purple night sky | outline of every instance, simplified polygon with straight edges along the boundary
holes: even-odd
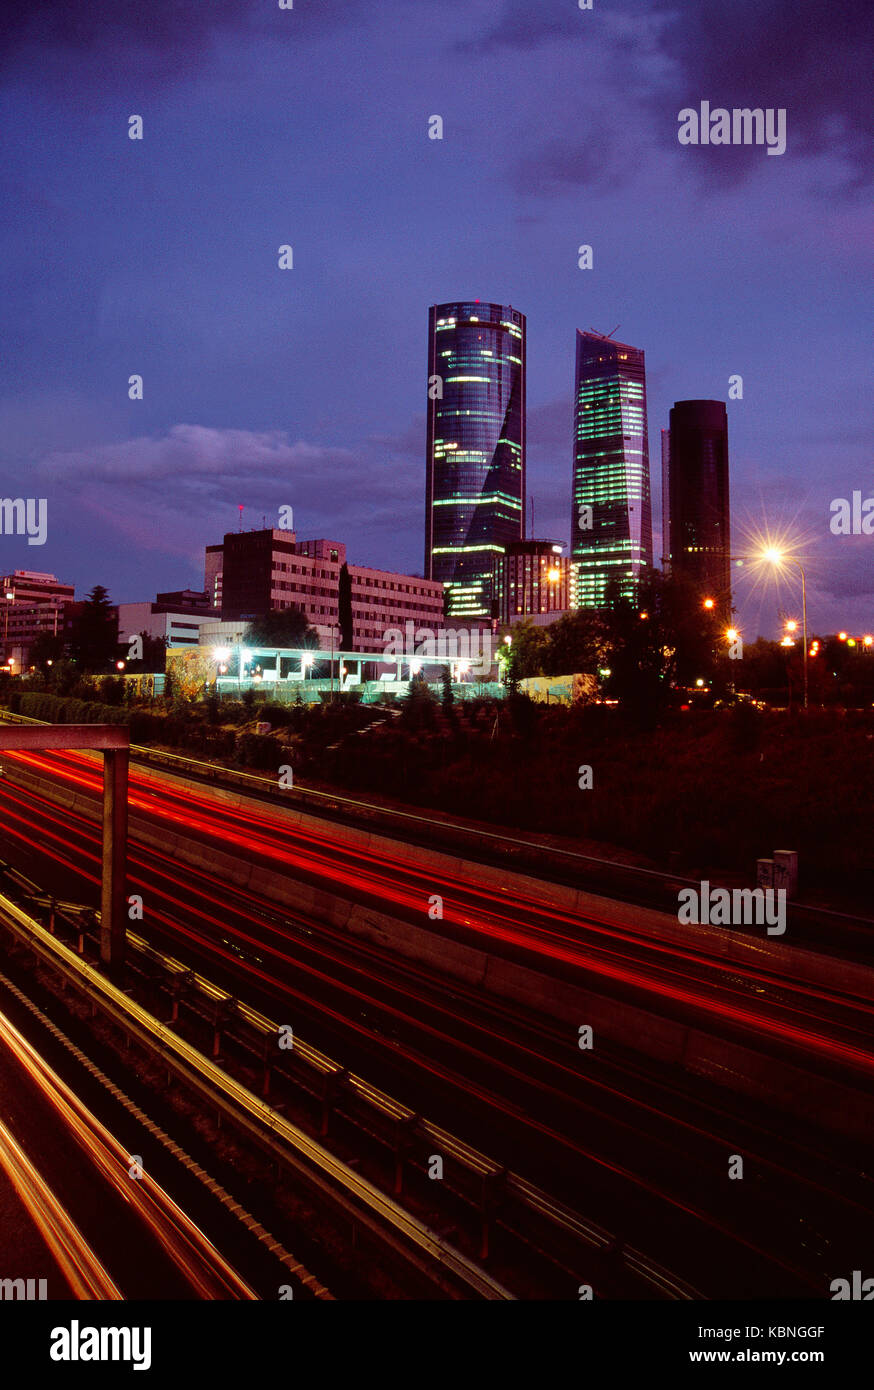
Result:
[[[646,349],[656,558],[660,556],[660,433],[675,399],[728,396],[728,377],[742,374],[745,399],[728,403],[734,549],[765,528],[802,537],[813,630],[874,630],[874,537],[829,535],[831,499],[874,494],[874,473],[864,431],[869,412],[870,88],[874,10],[862,1],[595,0],[590,12],[569,0],[296,0],[290,11],[269,0],[122,0],[97,6],[42,0],[0,17],[4,327],[0,377],[0,495],[48,497],[49,541],[42,548],[0,535],[0,568],[48,569],[83,591],[100,581],[118,602],[152,598],[157,588],[201,587],[203,548],[236,527],[239,502],[251,527],[292,503],[299,535],[345,539],[352,561],[420,572],[423,542],[427,306],[463,296],[511,303],[528,316],[529,495],[535,499],[535,534],[569,539],[574,330],[591,326]],[[680,147],[677,112],[705,100],[712,105],[787,108],[788,152],[770,158],[763,147]],[[797,609],[796,587],[744,580],[735,591],[745,637],[776,636],[777,608]],[[594,246],[594,270],[577,269],[579,244]],[[144,376],[144,401],[128,400],[130,374]],[[294,270],[278,270],[278,247],[294,246]],[[128,139],[129,115],[144,117],[144,140]],[[444,140],[428,140],[430,115],[444,117]]]

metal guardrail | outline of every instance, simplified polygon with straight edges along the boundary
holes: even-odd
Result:
[[[394,824],[399,830],[405,824],[426,829],[433,841],[435,825],[433,817],[300,785],[278,791],[274,780],[209,761],[131,743],[131,755],[140,761],[171,770],[175,767],[183,774],[186,769],[194,776],[211,782],[252,791],[278,805],[312,802],[312,814],[334,809],[350,818],[366,816],[372,821],[382,819],[388,834]],[[536,856],[541,866],[551,858],[572,867],[577,865],[664,889],[674,895],[679,887],[700,887],[700,881],[677,874],[595,856],[453,821],[441,821],[440,828],[448,840],[456,836],[504,851],[526,851]],[[819,905],[792,900],[789,911],[815,919],[830,920],[853,929],[871,932],[874,945],[874,919]],[[0,709],[0,720],[36,724],[45,723]],[[439,845],[441,852],[448,852],[445,845]]]
[[[432,1280],[436,1264],[452,1281],[482,1299],[512,1299],[513,1295],[465,1255],[296,1126],[148,1012],[6,897],[0,894],[0,920],[36,954],[76,984],[77,989],[127,1033],[160,1058],[162,1063],[252,1138],[351,1221],[368,1229],[377,1240],[392,1246],[393,1252]]]
[[[477,1180],[499,1182],[504,1200],[543,1220],[564,1239],[600,1252],[619,1251],[619,1260],[637,1276],[671,1298],[689,1300],[702,1295],[668,1271],[521,1177],[414,1111],[295,1035],[290,1056],[322,1081],[321,1093],[330,1086],[333,1110],[339,1113],[344,1092],[352,1102],[364,1106],[375,1119],[381,1141],[389,1146],[400,1132],[415,1137],[452,1159]],[[280,1025],[209,979],[132,932],[127,933],[130,947],[139,957],[154,964],[186,990],[198,993],[213,1007],[215,1030],[229,1031],[235,1017],[262,1041],[255,1051],[264,1063],[266,1089],[268,1072],[278,1067],[266,1061],[266,1042],[280,1033]],[[21,874],[7,868],[6,872],[25,893],[44,906],[52,902]],[[507,1213],[495,1218],[515,1232]],[[283,1069],[282,1075],[293,1084],[298,1080]],[[53,902],[55,911],[63,911],[61,904]],[[76,924],[82,946],[81,926]],[[466,1192],[456,1194],[469,1201]]]

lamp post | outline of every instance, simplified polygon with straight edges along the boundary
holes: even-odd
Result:
[[[8,652],[8,629],[10,605],[14,603],[15,599],[15,590],[7,590],[5,596],[6,602],[4,616],[5,620],[4,625],[4,661],[9,665]]]
[[[806,575],[801,563],[792,556],[787,556],[777,549],[769,549],[764,554],[763,558],[777,568],[784,564],[790,564],[796,567],[801,575],[802,595],[803,658],[803,707],[807,711],[809,703],[808,668],[808,636],[806,594]]]

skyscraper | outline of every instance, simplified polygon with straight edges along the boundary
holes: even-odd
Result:
[[[644,351],[594,332],[577,332],[573,481],[572,556],[576,573],[575,602],[578,607],[602,607],[610,579],[619,579],[622,594],[635,600],[641,578],[653,564]]]
[[[474,301],[439,304],[429,310],[429,374],[427,422],[425,576],[447,585],[447,616],[459,618],[490,618],[492,614],[492,560],[524,535],[525,467],[526,317],[509,306]]]
[[[671,412],[666,451],[663,444],[663,510],[665,518],[666,563],[675,576],[691,579],[703,597],[713,597],[726,620],[731,614],[731,578],[727,413],[724,401],[688,400],[675,403]]]

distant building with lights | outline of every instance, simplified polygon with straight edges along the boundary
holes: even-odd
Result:
[[[269,613],[297,606],[317,632],[323,650],[339,644],[338,633],[341,621],[341,571],[346,564],[349,585],[348,598],[351,611],[352,645],[357,651],[378,652],[385,648],[386,633],[411,621],[418,627],[436,630],[444,625],[443,584],[420,577],[346,563],[346,544],[324,539],[298,541],[294,532],[269,529],[226,534],[221,547],[209,546],[206,553],[206,592],[221,595],[221,630],[209,625],[211,634],[231,637],[248,623]]]
[[[712,400],[688,400],[675,403],[670,413],[670,429],[663,433],[663,497],[665,564],[672,574],[691,580],[703,598],[711,597],[726,620],[731,618],[731,587],[729,477],[727,415],[725,402]]]
[[[429,311],[424,572],[428,579],[446,584],[446,619],[490,620],[493,616],[493,561],[524,536],[526,445],[526,318],[511,306],[477,301],[459,301],[432,306]]]
[[[565,547],[554,540],[519,540],[510,544],[503,555],[496,557],[493,563],[493,586],[498,622],[506,626],[530,617],[538,623],[553,621],[569,609],[571,570],[569,557],[563,554]]]
[[[219,619],[219,611],[210,604],[206,592],[187,590],[158,593],[154,602],[124,603],[118,605],[119,625],[119,642],[124,643],[134,636],[145,634],[150,637],[166,641],[167,647],[198,646],[201,630],[205,624]]]
[[[2,642],[3,664],[8,664],[11,656],[18,669],[29,665],[30,650],[37,638],[44,635],[59,636],[63,634],[65,607],[74,600],[74,586],[61,583],[53,574],[17,570],[0,578],[0,642]]]
[[[653,566],[651,508],[644,351],[598,333],[577,331],[573,461],[573,499],[571,558],[574,566],[573,607],[603,608],[610,580],[618,578],[623,596],[635,600],[641,579]]]

